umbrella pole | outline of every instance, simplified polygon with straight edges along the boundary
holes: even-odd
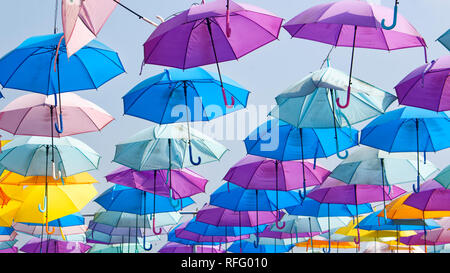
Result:
[[[351,84],[353,65],[354,56],[356,39],[357,27],[357,25],[355,25],[354,29],[354,33],[352,49],[351,62],[350,69],[348,86],[347,93],[347,100],[345,105],[341,105],[338,97],[336,101],[339,108],[347,108],[349,104],[350,100]]]
[[[193,161],[192,148],[190,136],[189,119],[190,121],[190,113],[188,105],[187,96],[187,85],[186,81],[183,81],[184,91],[185,100],[186,110],[186,118],[188,134],[188,140],[189,150],[190,162],[195,166],[199,165],[201,163],[201,159],[202,158],[198,157],[198,161],[196,162]]]
[[[142,16],[129,8],[118,1],[116,0],[112,0],[122,7],[128,11],[135,15],[140,19],[141,19],[146,22],[156,27],[158,27],[158,24],[155,23],[145,17]],[[157,17],[161,22],[165,22],[164,21],[161,17],[157,16]]]
[[[384,165],[384,159],[382,158],[380,159],[381,163],[382,180],[382,187],[383,203],[384,208],[383,211],[385,222],[386,220],[386,206],[385,193],[384,188],[385,190],[385,182]]]
[[[306,197],[306,179],[305,174],[304,157],[304,153],[303,148],[304,150],[303,141],[303,132],[302,128],[299,128],[300,139],[301,149],[302,170],[303,180],[303,195],[301,192],[301,188],[299,191],[299,196],[303,202]]]
[[[158,232],[157,230],[156,232],[156,226],[155,228],[156,222],[156,193],[155,194],[154,192],[153,199],[153,231],[155,235],[160,235],[162,233],[162,229],[160,227]],[[154,185],[155,193],[156,191],[156,173],[155,171],[154,180]]]
[[[275,224],[278,229],[280,230],[284,228],[286,223],[284,221],[281,226],[279,223],[279,217],[278,200],[278,162],[279,164],[278,160],[275,160],[276,179],[276,192],[276,220]]]
[[[239,239],[240,249],[240,253],[242,253],[242,239],[241,224],[241,211],[239,211]]]
[[[258,227],[259,223],[258,210],[259,209],[258,206],[258,191],[257,189],[255,190],[256,194],[256,239],[254,243],[254,247],[257,248],[259,247],[259,232]]]
[[[416,193],[420,192],[420,163],[419,144],[419,121],[416,117],[416,123],[415,121],[416,127],[416,139],[417,157],[417,189],[415,184],[414,186],[413,184],[413,191]]]
[[[152,249],[153,245],[151,243],[149,247],[146,247],[146,219],[147,221],[146,212],[146,193],[147,192],[143,191],[143,195],[144,195],[143,199],[144,204],[143,219],[144,223],[143,224],[144,231],[143,229],[143,249],[146,251],[150,251]]]
[[[349,151],[345,150],[345,155],[341,156],[338,142],[338,138],[337,129],[336,119],[335,104],[335,100],[334,91],[335,90],[331,89],[330,90],[331,95],[332,103],[333,119],[335,136],[336,150],[336,154],[340,159],[344,159],[348,157],[348,152]]]
[[[312,230],[311,221],[311,217],[308,217],[309,223],[310,232],[311,248],[312,252],[314,253],[313,239]]]
[[[356,184],[354,185],[355,199],[356,216],[357,228],[357,233],[358,239],[355,238],[354,240],[355,244],[359,245],[360,243],[360,238],[359,221],[358,205],[357,196],[357,186]]]
[[[206,19],[208,30],[210,37],[214,55],[218,72],[221,86],[222,90],[222,93],[224,101],[226,108],[233,108],[235,103],[235,100],[233,96],[231,96],[231,105],[228,105],[225,91],[222,78],[217,55],[214,42],[212,33],[211,22],[209,18],[206,18]]]

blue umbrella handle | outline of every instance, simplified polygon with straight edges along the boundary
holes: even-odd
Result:
[[[61,133],[59,134],[63,133],[63,120],[61,112],[59,115],[60,128],[57,122],[55,122],[54,127],[55,125],[55,130],[59,133]]]
[[[259,248],[260,239],[258,235],[257,234],[255,241],[253,242],[254,246],[254,248]]]
[[[176,199],[172,198],[173,194],[172,193],[173,191],[171,187],[169,190],[169,194],[170,202],[171,206],[175,209],[177,209],[180,204],[180,200],[178,199]]]
[[[146,251],[148,251],[152,250],[153,245],[151,243],[149,247],[146,247],[146,236],[144,236],[143,239],[143,249]]]
[[[419,193],[420,191],[420,178],[418,174],[417,179],[417,188],[416,185],[413,185],[413,190],[415,193]]]
[[[381,24],[383,29],[389,30],[393,29],[396,25],[397,23],[398,7],[399,1],[397,0],[395,2],[393,18],[393,21],[391,26],[386,26],[385,23],[385,19],[382,19]]]
[[[337,157],[340,159],[346,159],[347,158],[349,154],[347,150],[343,151],[346,153],[344,155],[340,155],[340,151],[337,152]]]
[[[196,162],[193,161],[192,148],[191,143],[189,143],[189,153],[191,165],[192,163],[195,166],[199,165],[201,163],[201,159],[202,158],[198,157],[198,161]]]
[[[44,213],[46,211],[47,205],[47,198],[48,197],[44,196],[44,208],[41,207],[41,204],[38,204],[38,208],[41,213]]]

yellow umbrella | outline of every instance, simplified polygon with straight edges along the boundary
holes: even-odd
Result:
[[[73,184],[75,185],[63,185],[65,186],[48,185],[48,197],[47,202],[44,201],[46,186],[28,186],[24,187],[20,186],[1,186],[2,188],[6,188],[6,192],[18,192],[15,197],[22,202],[14,217],[15,222],[37,223],[41,224],[78,212],[92,200],[96,196],[97,192],[94,186],[90,184],[82,185]],[[41,203],[46,204],[43,209]]]
[[[404,204],[405,200],[412,194],[410,193],[393,200],[386,206],[386,217],[392,219],[430,219],[435,218],[450,217],[450,211],[424,211]],[[377,216],[383,217],[385,211],[381,211]]]
[[[20,207],[22,203],[18,201],[14,200],[10,200],[7,204],[0,208],[0,226],[4,226],[8,227],[11,226],[15,215],[17,211]]]
[[[60,179],[56,180],[51,176],[47,176],[47,181],[44,176],[23,176],[19,174],[5,170],[0,177],[0,184],[5,185],[23,185],[21,186],[30,185],[45,185],[46,181],[50,185],[62,185],[63,181]],[[85,172],[81,173],[68,177],[64,177],[64,185],[79,184],[92,184],[97,182],[89,173]]]

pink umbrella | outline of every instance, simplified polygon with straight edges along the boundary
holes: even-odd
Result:
[[[426,64],[412,71],[395,86],[396,93],[400,104],[405,105],[418,107],[435,111],[446,111],[450,110],[450,55],[446,55],[436,60],[433,60],[430,64]]]
[[[218,0],[193,6],[159,25],[144,44],[144,63],[166,66],[184,69],[216,63],[226,106],[233,107],[235,98],[231,97],[231,104],[227,103],[226,95],[224,90],[219,66],[219,62],[235,60],[277,39],[281,27],[282,19],[260,8],[244,4],[239,4],[229,0]]]
[[[444,228],[440,228],[432,230],[428,232],[427,231],[426,239],[425,237],[425,235],[423,235],[422,234],[421,239],[425,239],[427,240],[427,243],[431,242],[435,244],[433,245],[440,244],[449,244],[450,242],[450,231],[448,227],[442,227]]]
[[[73,93],[64,93],[60,95],[65,100],[61,100],[63,112],[63,118],[65,121],[65,127],[63,132],[59,133],[53,125],[53,120],[57,120],[58,111],[53,102],[53,98],[40,94],[34,93],[22,96],[16,99],[3,108],[0,113],[0,128],[15,135],[42,136],[48,137],[52,136],[61,137],[90,132],[99,131],[115,119],[101,108],[89,101],[88,101]]]
[[[81,242],[63,241],[56,240],[52,239],[41,242],[41,238],[33,238],[24,245],[20,250],[20,251],[28,253],[43,253],[41,252],[50,253],[85,253],[92,247],[88,245]]]
[[[293,37],[306,39],[329,44],[335,46],[352,47],[352,53],[346,104],[342,106],[337,98],[337,103],[340,108],[346,108],[349,103],[354,53],[355,47],[388,50],[394,50],[415,47],[424,47],[426,60],[426,44],[424,40],[416,30],[403,16],[399,15],[395,27],[389,30],[382,27],[381,21],[392,13],[392,9],[381,6],[370,4],[364,1],[346,0],[336,2],[321,4],[308,9],[287,22],[283,26]]]
[[[157,27],[157,24],[142,16],[121,4],[119,0],[62,0],[62,20],[67,51],[68,58],[91,41],[96,38],[105,23],[118,4],[123,7],[143,20]],[[159,20],[163,21],[162,18]]]
[[[87,226],[85,225],[81,225],[77,226],[74,226],[60,227],[56,229],[54,233],[51,234],[61,236],[71,235],[75,235],[84,234],[87,230]],[[31,235],[38,236],[42,235],[42,226],[40,225],[29,225],[22,223],[13,223],[13,228],[17,231]]]

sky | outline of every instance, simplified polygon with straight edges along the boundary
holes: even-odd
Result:
[[[266,114],[275,104],[274,98],[285,89],[311,72],[319,69],[330,49],[330,45],[302,39],[292,39],[283,28],[277,40],[237,60],[220,64],[222,73],[251,91],[248,102],[249,106],[261,112],[255,117],[250,118],[251,124],[242,123],[243,113],[238,112],[227,117],[227,121],[231,121],[223,131],[228,133],[227,137],[213,136],[229,149],[220,161],[191,168],[209,180],[205,194],[194,198],[200,207],[209,200],[207,195],[223,184],[222,178],[229,169],[246,154],[242,138],[266,120]],[[100,132],[74,136],[86,143],[99,153],[102,157],[98,170],[90,172],[99,182],[95,186],[99,193],[114,185],[105,181],[104,176],[120,166],[112,162],[116,144],[152,124],[139,118],[123,115],[122,96],[142,80],[162,72],[164,67],[153,65],[146,65],[141,76],[139,74],[143,57],[143,44],[155,28],[122,8],[117,7],[96,39],[117,51],[126,71],[97,90],[80,91],[76,94],[95,103],[114,116],[115,120]],[[0,1],[0,57],[16,47],[27,38],[38,35],[52,34],[55,9],[55,0],[17,0],[13,1]],[[424,63],[423,47],[391,51],[356,49],[353,76],[363,80],[395,95],[394,86],[411,71]],[[448,12],[450,8],[450,0],[410,0],[400,2],[399,11],[417,30],[427,42],[429,61],[449,53],[436,39],[450,27]],[[166,18],[175,13],[189,8],[194,1],[180,0],[159,1],[151,0],[122,0],[123,4],[152,20],[157,21],[155,16],[159,15]],[[317,4],[331,2],[327,0],[306,1],[302,0],[245,0],[244,2],[263,8],[283,18],[285,22],[306,9]],[[330,57],[332,66],[348,73],[351,48],[335,48]],[[429,152],[428,159],[441,169],[448,165],[450,153],[448,149],[434,154]],[[1,91],[6,98],[0,100],[0,109],[14,99],[28,92],[5,89]],[[335,156],[325,159],[319,159],[317,163],[331,170],[339,163]],[[96,203],[92,202],[81,212],[92,213],[100,208]],[[210,122],[213,127],[222,128],[225,119],[219,118]],[[391,0],[373,0],[372,2],[392,7],[395,2]],[[62,32],[60,12],[58,12],[58,29]],[[215,65],[202,67],[210,71],[215,71]],[[10,134],[2,132],[3,139],[12,138]],[[388,110],[393,110],[399,106],[395,101]],[[366,123],[361,123],[354,128],[361,129]],[[358,147],[348,150],[351,152]]]

